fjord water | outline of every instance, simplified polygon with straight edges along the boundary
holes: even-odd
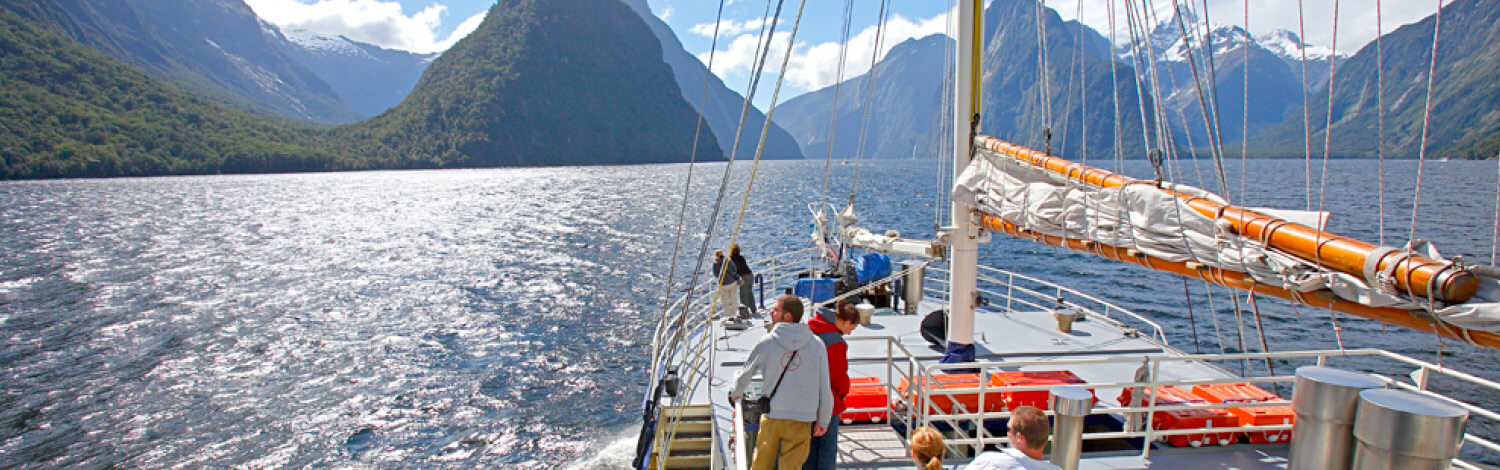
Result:
[[[662,296],[688,165],[190,177],[0,183],[0,424],[0,467],[332,466],[337,467],[616,467],[626,465],[637,427],[649,337]],[[1179,278],[999,236],[981,249],[982,262],[1080,288],[1159,321],[1179,349],[1219,351],[1202,282],[1189,283],[1195,303],[1196,346]],[[1495,162],[1430,162],[1425,166],[1416,235],[1473,261],[1489,262],[1497,171]],[[823,162],[762,162],[739,240],[751,260],[803,245],[808,238],[807,204],[822,200]],[[905,161],[860,164],[855,197],[866,227],[929,237],[942,195],[933,163]],[[1344,347],[1380,347],[1500,380],[1500,354],[1340,315]],[[1325,194],[1333,231],[1373,241],[1379,237],[1376,161],[1331,161]],[[1338,348],[1327,313],[1261,299],[1271,349]],[[1249,206],[1305,208],[1302,160],[1250,161]],[[1399,246],[1408,236],[1416,161],[1387,162],[1386,242]],[[724,164],[696,167],[681,267],[693,266]],[[724,245],[738,213],[748,165],[737,164],[715,246]],[[848,199],[851,165],[834,165],[826,199],[841,207]],[[1238,349],[1227,291],[1213,291],[1228,350]],[[1487,392],[1439,380],[1435,386],[1481,404],[1494,402]],[[1212,167],[1180,168],[1189,185]],[[1145,162],[1124,162],[1126,173],[1146,177]],[[1319,180],[1313,179],[1312,205],[1319,205]]]

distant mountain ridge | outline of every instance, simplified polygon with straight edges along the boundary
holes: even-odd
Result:
[[[7,0],[12,11],[40,24],[47,25],[66,36],[167,81],[225,103],[253,111],[267,111],[300,119],[326,123],[350,122],[359,118],[316,74],[287,55],[271,36],[264,35],[265,24],[240,0]]]
[[[671,67],[683,97],[689,104],[703,113],[704,120],[718,138],[719,147],[728,151],[732,149],[741,114],[744,97],[726,86],[718,76],[709,76],[707,68],[701,61],[686,50],[670,27],[652,13],[646,0],[622,0],[646,22],[660,42],[666,63]],[[766,140],[764,159],[802,159],[803,153],[792,136],[774,121]],[[753,158],[765,120],[765,114],[752,106],[745,120],[745,128],[738,151],[738,158]],[[704,93],[705,77],[709,78],[706,102]]]
[[[1051,8],[1044,10],[1049,60],[1046,67],[1050,85],[1044,88],[1037,79],[1036,3],[1025,0],[994,0],[985,11],[981,129],[986,134],[1041,150],[1050,144],[1041,131],[1050,123],[1052,130],[1051,148],[1056,152],[1075,157],[1104,158],[1116,155],[1114,132],[1098,132],[1099,127],[1083,132],[1087,126],[1113,126],[1115,97],[1120,101],[1120,151],[1128,157],[1141,154],[1143,137],[1132,68],[1120,63],[1112,68],[1097,33],[1079,38],[1081,24],[1064,21]],[[943,115],[944,48],[951,47],[951,39],[938,35],[897,44],[874,68],[876,80],[863,158],[933,158],[946,132],[938,128]],[[793,133],[811,159],[826,154],[828,126],[835,87],[830,86],[787,101],[773,118]],[[837,87],[840,96],[833,159],[852,159],[858,154],[866,75],[850,78]],[[1041,103],[1044,92],[1052,108],[1049,114]]]
[[[1432,60],[1432,37],[1436,22],[1435,15],[1402,27],[1382,37],[1382,44],[1369,43],[1339,67],[1332,88],[1332,147],[1335,157],[1371,157],[1380,153],[1380,97],[1384,95],[1386,156],[1397,158],[1412,158],[1421,154],[1422,122],[1427,103],[1428,70]],[[1432,102],[1427,155],[1452,158],[1495,158],[1500,150],[1500,0],[1456,0],[1444,7],[1442,27],[1438,42],[1437,69],[1432,81]],[[1272,156],[1303,155],[1305,136],[1300,114],[1251,139],[1252,152]],[[1314,151],[1321,154],[1328,122],[1329,87],[1312,97],[1309,124]],[[1380,88],[1377,60],[1378,47],[1384,47],[1384,90]]]
[[[400,103],[413,88],[431,62],[437,57],[437,53],[420,54],[404,51],[388,49],[340,36],[332,37],[303,30],[284,30],[271,27],[265,33],[283,38],[272,43],[280,45],[285,53],[311,70],[332,88],[337,96],[363,118],[374,116]]]

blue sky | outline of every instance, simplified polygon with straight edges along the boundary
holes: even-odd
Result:
[[[278,26],[303,29],[331,35],[338,34],[390,48],[420,52],[440,52],[473,30],[496,0],[245,0],[261,17]],[[833,84],[836,78],[844,0],[807,0],[781,100]],[[765,0],[727,0],[713,70],[734,90],[744,93],[760,20],[768,5]],[[1248,29],[1259,36],[1275,29],[1306,30],[1304,41],[1325,48],[1333,45],[1334,0],[1257,0],[1252,3]],[[711,0],[648,0],[654,13],[668,23],[688,50],[707,62],[719,2]],[[947,31],[948,0],[890,0],[890,16],[882,53],[903,40]],[[1374,0],[1339,0],[1338,51],[1349,55],[1376,37]],[[880,0],[855,0],[845,78],[865,72],[872,61],[874,31]],[[1044,3],[1068,19],[1078,18],[1108,36],[1108,0],[1048,0]],[[1439,0],[1383,0],[1382,30],[1389,31],[1432,14]],[[1175,0],[1200,7],[1206,3],[1212,22],[1245,25],[1244,0]],[[773,73],[784,56],[788,23],[777,29],[782,32],[768,63],[768,73]],[[794,18],[798,0],[785,1],[784,19]],[[1170,11],[1173,0],[1151,0],[1158,10]],[[764,109],[770,93],[763,92],[756,102]],[[1301,25],[1296,11],[1300,2],[1305,8]],[[1123,17],[1122,8],[1116,8],[1117,16]]]

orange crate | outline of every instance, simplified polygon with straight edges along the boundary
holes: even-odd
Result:
[[[964,374],[934,374],[933,385],[927,388],[934,407],[928,413],[943,413],[950,414],[963,412],[956,407],[954,402],[961,403],[968,413],[1002,411],[1005,404],[1005,397],[997,391],[986,391],[984,398],[984,408],[980,408],[980,390],[982,383],[978,374],[968,373]],[[920,406],[920,397],[917,390],[911,386],[907,379],[903,378],[898,387],[898,391],[916,406]],[[945,394],[932,393],[941,391]]]
[[[1082,384],[1087,383],[1070,371],[1064,370],[1057,371],[1004,371],[993,373],[990,377],[990,384],[996,387]],[[1050,409],[1050,392],[1044,389],[1027,391],[1011,391],[1003,392],[1010,410],[1029,405],[1044,410]],[[1097,395],[1093,400],[1097,404]],[[1091,388],[1090,393],[1095,394]]]
[[[1295,413],[1288,401],[1255,385],[1247,384],[1208,384],[1193,386],[1193,393],[1213,403],[1255,402],[1256,403],[1271,402],[1285,404],[1279,406],[1247,408],[1230,408],[1226,410],[1236,417],[1239,426],[1254,426],[1291,424],[1295,422]],[[1258,444],[1290,441],[1291,431],[1268,431],[1247,433],[1250,442]]]
[[[856,377],[849,377],[851,385],[856,386],[861,385],[880,384],[881,380],[875,377],[855,376]]]
[[[846,410],[841,416],[841,421],[845,424],[851,424],[855,422],[873,422],[878,423],[888,419],[887,411],[855,412],[850,412],[849,409],[876,408],[884,408],[888,406],[888,392],[886,387],[875,380],[868,382],[852,382],[856,378],[851,378],[852,385],[848,396],[846,396],[844,402]]]
[[[1153,428],[1159,430],[1173,430],[1235,427],[1239,423],[1235,416],[1221,409],[1190,409],[1183,410],[1160,411],[1153,413]],[[1162,437],[1169,443],[1178,447],[1198,447],[1205,444],[1227,445],[1234,442],[1235,434],[1228,432],[1205,432],[1201,433],[1174,435]],[[1157,395],[1156,406],[1177,406],[1195,404],[1205,404],[1209,402],[1177,386],[1156,387]],[[1122,406],[1128,406],[1132,389],[1126,388],[1118,399]],[[1140,406],[1145,406],[1150,403],[1150,392]]]

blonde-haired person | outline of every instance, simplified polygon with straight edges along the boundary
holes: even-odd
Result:
[[[1013,411],[1007,424],[1008,428],[1009,448],[999,451],[986,451],[977,456],[966,468],[977,470],[1061,470],[1057,465],[1041,460],[1052,428],[1044,413],[1038,408],[1031,406],[1021,406]]]
[[[924,426],[914,430],[911,435],[909,452],[911,457],[919,470],[941,470],[944,456],[946,449],[943,436],[935,428]]]

